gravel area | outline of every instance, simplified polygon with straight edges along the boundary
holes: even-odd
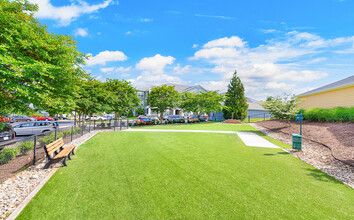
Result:
[[[57,169],[61,164],[57,164],[52,167],[48,169],[43,169],[45,163],[45,159],[37,162],[36,166],[32,166],[21,172],[14,177],[7,180],[0,184],[0,219],[6,219],[22,202],[45,178],[53,169]],[[105,130],[101,131],[94,131],[74,140],[73,142],[67,145],[74,145],[78,147],[86,141],[95,135],[100,132],[110,132],[113,130]]]
[[[325,173],[333,177],[354,189],[354,167],[335,159],[331,154],[331,150],[327,148],[320,144],[304,139],[303,140],[302,150],[300,151],[292,149],[283,149],[292,154],[308,164],[309,164],[320,170]],[[251,123],[251,125],[268,136],[283,142],[287,144],[292,145],[292,136],[265,128],[255,123]]]

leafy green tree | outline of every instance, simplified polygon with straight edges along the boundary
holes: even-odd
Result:
[[[210,115],[211,111],[218,112],[222,110],[222,104],[224,100],[224,96],[223,95],[219,95],[217,91],[209,91],[205,92],[201,91],[198,93],[184,92],[181,96],[181,101],[180,108],[184,110],[186,112],[195,112],[199,116],[204,113],[205,114]]]
[[[248,104],[244,94],[244,87],[239,77],[237,76],[237,72],[235,71],[229,85],[228,86],[228,90],[226,94],[226,98],[225,100],[223,112],[224,112],[224,118],[228,119],[232,118],[232,116],[237,119],[244,119],[247,115]]]
[[[179,94],[177,90],[175,90],[174,86],[170,86],[165,84],[165,85],[160,86],[152,88],[150,92],[148,94],[147,99],[148,105],[152,108],[156,108],[157,113],[161,114],[160,115],[160,119],[162,120],[163,118],[163,114],[167,109],[171,109],[177,106],[178,106],[179,98]]]
[[[269,112],[274,118],[278,119],[285,120],[289,123],[291,119],[293,119],[298,112],[297,105],[301,103],[302,101],[301,99],[297,99],[296,95],[284,94],[284,97],[268,97],[266,101],[262,102],[261,104],[265,109],[269,111]]]
[[[144,108],[140,107],[139,106],[136,110],[136,114],[139,115],[145,115],[145,111]]]
[[[49,105],[55,107],[60,99],[61,105],[73,97],[78,85],[87,75],[81,67],[85,60],[86,56],[77,50],[76,44],[71,36],[59,35],[48,32],[47,27],[40,24],[39,22],[32,14],[39,9],[36,5],[24,0],[17,0],[13,1],[3,0],[0,3],[0,98],[0,112],[4,112],[8,107],[24,110],[32,103],[36,109],[43,109]]]
[[[133,111],[130,109],[128,112],[127,117],[130,118],[134,116]]]
[[[185,92],[184,91],[181,95],[180,107],[185,112],[191,112],[199,114],[200,110],[200,103],[201,103],[197,93]]]
[[[201,92],[198,96],[200,97],[200,112],[205,114],[210,115],[211,112],[218,112],[222,110],[223,108],[222,103],[223,105],[224,97],[224,96],[220,94],[219,95],[217,91],[209,91],[205,92]]]
[[[115,113],[115,119],[119,119],[120,115],[125,112],[127,112],[132,109],[139,105],[140,100],[137,95],[137,91],[131,84],[131,83],[125,80],[113,79],[107,79],[106,84],[105,82],[106,88],[106,90],[110,92],[110,93],[107,100],[110,108],[110,111]]]
[[[108,109],[108,105],[107,98],[110,94],[106,89],[106,87],[104,83],[100,81],[93,78],[92,78],[82,82],[82,84],[78,92],[78,98],[77,96],[76,101],[75,105],[76,105],[75,111],[79,113],[79,118],[83,115],[90,115],[90,116],[94,113],[102,112]]]

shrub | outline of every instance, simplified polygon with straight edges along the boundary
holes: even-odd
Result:
[[[16,156],[20,151],[18,147],[13,147],[15,148],[7,148],[3,149],[0,153],[0,164],[5,164],[12,160],[12,159],[16,157]]]
[[[27,155],[29,151],[33,149],[34,147],[34,142],[30,141],[25,141],[27,142],[22,142],[20,146],[21,150],[21,152],[23,155]]]
[[[130,109],[127,115],[128,118],[130,118],[134,116],[133,113],[132,109],[131,111]]]
[[[159,124],[161,123],[158,121],[156,121],[157,126]]]
[[[102,129],[103,128],[105,127],[105,123],[103,122],[102,121],[100,125]]]
[[[71,130],[72,129],[63,131],[64,137],[68,137],[71,136]]]
[[[81,127],[74,127],[73,132],[74,130],[74,134],[79,134],[81,131],[82,130]]]
[[[168,124],[169,122],[170,121],[165,121],[165,124]]]
[[[134,126],[138,126],[138,123],[136,122],[135,121]]]
[[[132,123],[130,122],[128,124],[130,128],[132,125]]]
[[[311,121],[328,122],[354,122],[354,107],[347,108],[341,107],[338,107],[329,109],[318,108],[314,108],[306,110],[303,110],[304,119],[307,120]]]

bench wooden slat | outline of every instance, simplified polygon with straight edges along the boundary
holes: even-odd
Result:
[[[49,155],[53,154],[56,151],[61,147],[64,145],[63,139],[61,138],[45,146]]]

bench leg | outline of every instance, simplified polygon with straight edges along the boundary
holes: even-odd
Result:
[[[64,157],[60,163],[63,164],[61,165],[65,167],[68,166],[66,162],[67,157],[65,157],[65,159]]]
[[[49,168],[52,163],[53,165],[53,162],[49,160],[50,161],[47,161],[43,169],[48,169]]]
[[[72,160],[70,152],[67,157],[68,160]]]
[[[74,147],[74,148],[71,152],[72,155],[75,155],[75,151],[74,153],[76,147]]]

